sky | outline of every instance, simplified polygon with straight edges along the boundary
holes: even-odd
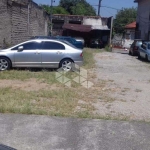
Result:
[[[116,8],[117,9],[126,8],[137,7],[137,3],[134,3],[134,0],[102,0],[101,5],[102,6],[107,6],[105,7],[101,7],[100,14],[103,17],[107,17],[114,16],[114,18],[117,12]],[[89,3],[96,9],[96,11],[98,10],[98,6],[95,5],[98,5],[99,1],[100,0],[85,0]],[[39,4],[46,4],[50,5],[51,1],[52,0],[32,0],[35,2]],[[55,6],[57,6],[59,4],[59,0],[54,0],[56,1],[52,4]],[[108,7],[113,7],[111,8],[106,8]],[[114,8],[116,9],[111,9]]]

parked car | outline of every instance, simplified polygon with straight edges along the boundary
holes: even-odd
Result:
[[[131,45],[129,51],[129,55],[135,56],[133,55],[138,55],[138,50],[139,46],[143,45],[142,44],[142,40],[140,39],[135,39],[133,43]]]
[[[0,71],[7,70],[8,70],[12,67],[24,67],[51,68],[61,68],[66,71],[71,71],[69,70],[73,69],[74,64],[81,66],[83,62],[82,51],[81,49],[78,49],[70,44],[67,44],[67,42],[51,39],[34,39],[22,43],[7,49],[1,50],[0,51]]]
[[[90,47],[93,48],[103,48],[104,46],[103,42],[101,41],[103,40],[97,39],[92,39],[90,42]]]
[[[83,49],[83,45],[81,41],[77,41],[73,38],[68,36],[33,36],[35,37],[31,37],[31,39],[52,39],[65,40],[69,42],[76,47],[80,49]]]
[[[150,42],[143,42],[141,46],[139,48],[138,53],[138,57],[139,59],[143,58],[147,60],[148,61],[150,61]]]
[[[83,42],[82,43],[84,47],[85,42],[84,38],[80,37],[75,37],[73,38],[77,41]]]
[[[29,39],[58,39],[54,36],[33,36]]]
[[[57,39],[65,40],[69,42],[75,46],[76,47],[80,49],[83,49],[83,45],[84,46],[82,42],[81,41],[77,41],[73,38],[68,36],[56,36]]]

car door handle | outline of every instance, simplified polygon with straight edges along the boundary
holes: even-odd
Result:
[[[62,52],[58,51],[57,50],[57,54],[62,54]]]
[[[35,52],[36,55],[41,53],[37,51],[38,52]]]

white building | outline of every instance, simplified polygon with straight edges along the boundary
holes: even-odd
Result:
[[[138,3],[137,19],[136,32],[135,37],[138,38],[145,40],[150,40],[150,0],[135,0],[133,1]]]
[[[126,49],[129,49],[135,38],[135,32],[136,26],[136,22],[133,22],[125,26],[125,34],[123,40],[122,47]]]

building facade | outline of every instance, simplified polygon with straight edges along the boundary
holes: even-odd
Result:
[[[138,4],[137,18],[136,22],[137,22],[136,26],[136,30],[135,37],[138,38],[145,40],[150,40],[150,0],[136,0],[133,2],[137,2]]]
[[[0,48],[7,46],[5,47],[7,47],[11,45],[14,45],[27,40],[32,36],[41,35],[48,35],[49,31],[49,17],[47,13],[43,11],[43,9],[37,5],[37,4],[30,0],[0,0]]]
[[[111,26],[112,17],[106,18],[98,16],[89,16],[71,15],[66,15],[54,14],[53,17],[53,34],[54,36],[61,35],[75,37],[80,37],[84,38],[85,42],[85,46],[89,46],[91,40],[94,39],[101,39],[105,45],[108,44],[110,36],[110,32]]]

